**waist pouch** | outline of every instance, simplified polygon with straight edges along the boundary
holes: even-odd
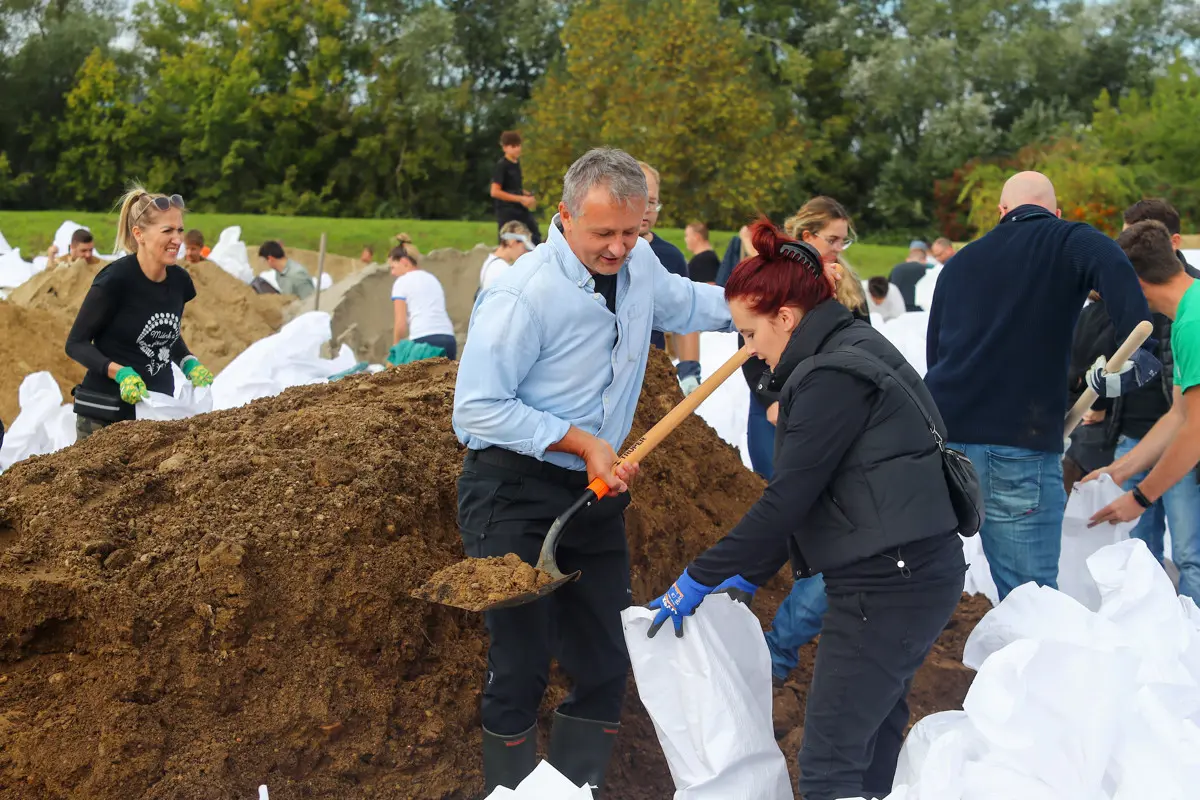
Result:
[[[76,415],[99,420],[115,422],[123,419],[122,402],[119,396],[87,389],[78,384],[71,390],[74,398],[73,410]]]

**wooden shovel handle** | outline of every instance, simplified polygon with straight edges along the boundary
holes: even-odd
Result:
[[[750,355],[749,346],[744,346],[687,396],[623,453],[617,463],[639,463],[694,411],[706,399],[727,379],[747,361]],[[596,478],[587,487],[594,492],[598,498],[608,494],[609,488],[602,478]]]
[[[1117,371],[1150,336],[1154,330],[1151,322],[1143,320],[1133,329],[1124,342],[1106,363],[1105,370],[1109,372]],[[1069,437],[1086,412],[1097,399],[1099,395],[1088,385],[1068,414],[1065,421],[1064,438]]]

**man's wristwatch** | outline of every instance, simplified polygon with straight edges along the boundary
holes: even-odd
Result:
[[[1136,486],[1130,491],[1136,501],[1145,509],[1149,509],[1153,504],[1144,494],[1138,486]]]

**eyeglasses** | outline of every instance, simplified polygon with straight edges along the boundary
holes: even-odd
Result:
[[[183,198],[178,194],[174,194],[169,197],[163,196],[159,196],[149,197],[150,201],[139,214],[139,217],[147,212],[152,205],[160,211],[164,212],[173,207],[185,210],[185,204]]]
[[[647,212],[652,212],[657,213],[661,211],[664,205],[660,202],[656,202],[647,206]]]
[[[845,238],[838,236],[829,237],[829,236],[818,235],[818,237],[824,240],[832,247],[836,249],[845,250],[850,248],[854,242],[854,240],[850,238]]]

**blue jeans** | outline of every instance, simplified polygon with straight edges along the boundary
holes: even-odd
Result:
[[[1179,592],[1200,604],[1200,487],[1193,472],[1189,472],[1187,476],[1169,490],[1142,514],[1130,535],[1145,542],[1153,555],[1162,563],[1164,555],[1164,525],[1169,524],[1172,540],[1172,560],[1179,569]],[[1122,436],[1117,444],[1116,457],[1120,458],[1132,450],[1140,440]],[[1123,487],[1128,491],[1145,479],[1147,472],[1141,472],[1131,478]]]
[[[452,335],[440,334],[435,334],[414,339],[413,341],[419,343],[427,344],[434,347],[438,347],[443,349],[446,358],[450,360],[456,360],[457,348],[456,338]]]
[[[773,463],[775,427],[766,417],[766,409],[752,391],[750,397],[747,425],[748,448],[753,470],[769,482],[773,474]]]
[[[785,679],[798,665],[798,649],[816,637],[821,631],[823,618],[828,608],[824,582],[821,574],[796,580],[791,591],[779,608],[772,622],[772,629],[765,634],[771,657],[773,678]]]
[[[1001,601],[1017,586],[1030,581],[1056,589],[1066,495],[1063,487],[1062,454],[1004,446],[977,444],[951,444],[954,448],[965,452],[977,470],[985,502],[985,519],[980,534],[984,551]]]

